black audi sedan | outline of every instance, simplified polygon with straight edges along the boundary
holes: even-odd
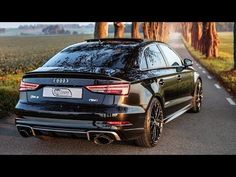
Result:
[[[108,144],[114,141],[129,140],[133,140],[140,146],[149,147],[153,147],[157,144],[163,129],[163,125],[179,116],[187,111],[194,112],[199,112],[202,104],[202,81],[199,75],[192,66],[192,61],[186,58],[182,60],[181,58],[171,47],[164,43],[155,41],[148,41],[140,39],[104,39],[93,39],[69,46],[58,53],[49,60],[41,67],[24,75],[20,85],[20,98],[15,108],[16,117],[15,124],[21,136],[26,137],[34,136],[38,138],[57,135],[62,136],[83,137],[98,144]]]

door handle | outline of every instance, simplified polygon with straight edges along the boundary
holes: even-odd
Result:
[[[163,79],[160,79],[159,83],[162,87],[163,86],[165,82],[164,81]]]
[[[178,75],[177,78],[178,81],[182,80],[181,79],[181,75]]]

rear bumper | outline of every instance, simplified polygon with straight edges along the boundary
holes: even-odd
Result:
[[[141,135],[144,130],[145,110],[140,106],[132,106],[124,105],[113,107],[99,107],[97,106],[79,110],[72,109],[72,107],[60,109],[58,107],[56,110],[54,105],[46,105],[28,104],[19,102],[15,108],[15,112],[17,116],[15,123],[18,129],[23,127],[27,128],[31,130],[34,136],[37,136],[37,132],[44,132],[61,133],[79,135],[86,137],[90,140],[91,138],[91,134],[98,133],[108,133],[114,135],[116,140],[125,140],[134,139]],[[130,125],[120,126],[116,126],[107,124],[106,121],[127,121],[131,123]]]
[[[20,132],[20,129],[30,129],[30,132],[31,130],[33,136],[37,136],[39,134],[36,132],[41,131],[49,133],[53,132],[54,133],[74,134],[82,136],[86,136],[88,140],[92,140],[93,139],[92,135],[95,134],[108,134],[113,137],[114,140],[119,141],[122,139],[120,137],[116,132],[112,131],[106,131],[98,130],[100,131],[92,130],[84,131],[78,130],[62,129],[50,127],[45,127],[33,126],[21,124],[16,124],[16,126]]]
[[[29,129],[33,136],[44,134],[59,134],[74,135],[77,137],[83,137],[89,139],[87,140],[92,140],[96,134],[108,134],[113,137],[113,139],[118,141],[123,140],[127,140],[134,139],[140,136],[144,132],[143,124],[138,125],[133,121],[132,125],[122,126],[115,126],[104,123],[106,121],[94,120],[81,120],[63,119],[36,117],[23,116],[23,117],[15,119],[15,123],[18,130],[23,129]],[[140,115],[134,115],[130,116],[126,116],[126,120],[133,119],[140,117]],[[141,122],[140,119],[137,123]]]

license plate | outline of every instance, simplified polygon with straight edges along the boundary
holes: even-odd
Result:
[[[82,98],[82,88],[73,88],[57,87],[44,87],[43,90],[43,97],[47,97],[64,98]]]

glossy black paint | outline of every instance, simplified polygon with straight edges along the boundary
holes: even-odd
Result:
[[[159,42],[149,41],[115,40],[111,40],[85,42],[73,45],[63,50],[41,67],[31,72],[27,73],[23,76],[23,81],[29,83],[35,83],[40,85],[38,89],[34,91],[24,91],[20,92],[20,99],[15,108],[17,117],[15,122],[17,126],[22,125],[26,125],[32,127],[42,127],[50,129],[60,129],[86,132],[90,130],[99,130],[116,132],[122,140],[134,139],[140,136],[143,132],[144,119],[150,102],[153,97],[157,97],[160,101],[164,109],[164,113],[165,121],[172,118],[177,111],[183,108],[190,109],[195,84],[200,75],[192,68],[189,60],[184,62],[178,66],[171,66],[163,51],[159,47],[159,45],[167,45]],[[42,96],[43,88],[46,86],[69,87],[82,88],[83,97],[81,99],[49,98]],[[118,82],[126,82],[130,83],[130,90],[128,95],[114,95],[94,93],[85,88],[85,86],[92,85],[96,85],[113,84]],[[151,69],[147,68],[142,69],[141,64],[145,59],[144,52],[149,45],[156,45],[158,50],[157,53],[162,56],[165,67]],[[133,125],[123,126],[112,126],[105,123],[105,121],[128,121]],[[52,80],[56,78],[64,78],[68,79],[68,83],[59,83],[55,84]],[[97,100],[96,102],[91,102],[90,99]],[[91,55],[85,51],[92,51]],[[83,51],[79,54],[75,52]],[[151,52],[149,56],[154,56]],[[72,54],[71,58],[67,57]],[[114,53],[118,50],[116,55]]]

